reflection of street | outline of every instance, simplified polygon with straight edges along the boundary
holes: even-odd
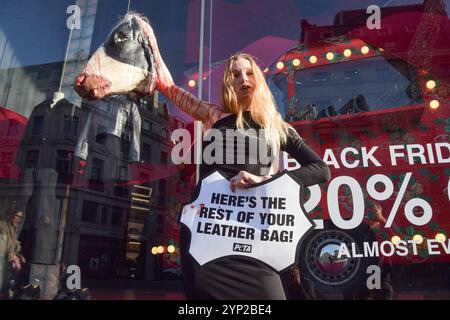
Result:
[[[324,246],[321,251],[319,257],[319,265],[325,272],[332,273],[336,274],[341,272],[346,267],[348,258],[344,255],[338,257],[339,249],[339,244],[331,243]]]

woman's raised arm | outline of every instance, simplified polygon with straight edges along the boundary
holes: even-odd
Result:
[[[202,121],[206,127],[211,127],[216,121],[222,117],[223,113],[219,107],[213,104],[202,101],[189,92],[177,86],[176,86],[170,73],[160,54],[154,34],[150,34],[150,38],[151,46],[153,50],[157,73],[157,78],[156,83],[158,90],[174,103],[176,106],[196,119]]]

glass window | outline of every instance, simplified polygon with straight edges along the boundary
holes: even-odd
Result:
[[[111,219],[111,225],[115,227],[120,227],[122,223],[121,224],[122,219],[122,215],[123,209],[119,207],[113,206],[113,209]]]
[[[168,155],[167,152],[163,151],[161,152],[161,156],[160,160],[161,164],[167,164]]]
[[[33,120],[33,127],[32,134],[35,135],[40,135],[43,133],[44,129],[44,122],[45,118],[42,116],[35,116]]]
[[[37,150],[30,150],[26,152],[25,168],[35,168],[37,165],[39,158],[39,151]]]
[[[157,218],[157,226],[156,231],[158,234],[162,234],[164,231],[165,216],[163,215],[158,215]]]
[[[152,157],[151,156],[151,145],[147,144],[148,143],[143,143],[142,148],[142,160],[150,162]]]
[[[13,156],[12,152],[2,152],[4,153],[0,153],[0,177],[5,178],[9,177],[11,173],[11,168],[13,157]]]
[[[84,222],[92,223],[96,223],[97,221],[97,210],[98,204],[94,202],[86,200],[83,203],[82,218],[80,219]]]
[[[167,184],[168,183],[164,180],[160,180],[159,183],[159,196],[158,201],[160,206],[164,206],[166,201],[166,196],[167,188],[166,190]]]
[[[103,125],[99,124],[97,127],[96,135],[96,139],[95,137],[97,143],[104,145],[106,144],[106,136],[107,138],[106,131],[106,127]]]
[[[9,137],[18,137],[19,135],[20,128],[24,126],[15,121],[10,120],[8,124],[8,130],[6,135]]]
[[[27,213],[21,234],[29,248],[24,257],[37,257],[36,246],[31,245],[38,234],[45,234],[42,248],[64,253],[60,263],[80,265],[84,278],[91,280],[120,278],[162,281],[181,279],[179,252],[152,255],[152,246],[173,244],[179,249],[180,216],[183,203],[188,203],[194,193],[196,173],[194,165],[171,166],[172,130],[184,128],[193,133],[193,119],[157,90],[154,94],[137,94],[143,87],[133,88],[134,83],[147,84],[147,78],[129,82],[147,72],[137,72],[137,63],[152,62],[148,55],[140,54],[141,42],[121,57],[121,64],[107,65],[115,60],[92,59],[94,70],[101,63],[101,77],[77,78],[120,20],[128,11],[141,13],[151,22],[162,55],[176,84],[207,102],[221,106],[221,87],[225,61],[236,52],[246,52],[256,57],[281,114],[327,165],[331,172],[331,181],[306,189],[305,201],[310,201],[308,215],[318,226],[303,237],[297,253],[302,285],[311,289],[318,299],[450,299],[448,193],[450,172],[448,167],[450,120],[450,41],[449,22],[450,2],[441,0],[373,0],[381,11],[381,29],[369,29],[368,1],[248,0],[181,1],[115,0],[0,1],[0,216],[16,205]],[[108,96],[93,102],[93,97],[73,89],[84,81],[85,88],[110,93],[135,90],[133,94],[120,96],[122,103],[112,103]],[[382,253],[381,246],[377,256],[352,256],[352,244],[363,254],[374,245],[384,246],[382,250],[406,240],[404,255]],[[39,221],[62,227],[61,210],[68,213],[64,240],[50,233]],[[381,290],[367,290],[369,266],[380,267]],[[80,26],[69,30],[67,8],[75,3],[80,7]],[[294,169],[299,165],[283,153],[279,168]],[[42,287],[48,287],[47,279],[55,279],[49,268],[42,277]],[[49,183],[50,172],[58,172],[58,184]],[[343,244],[348,245],[350,254],[336,255]],[[64,92],[64,100],[52,100],[56,91]],[[299,292],[288,288],[288,298],[297,297]],[[138,285],[126,281],[131,290]]]
[[[147,120],[144,120],[142,123],[142,130],[146,132],[151,133],[152,131],[152,122]]]
[[[65,135],[76,136],[77,134],[78,120],[78,116],[64,115],[64,133]]]
[[[56,170],[58,173],[58,182],[65,183],[70,183],[72,178],[72,166],[73,152],[65,150],[57,150],[56,166]]]
[[[104,161],[101,159],[97,158],[93,158],[92,161],[91,175],[91,179],[96,180],[102,180],[103,176],[103,171]]]
[[[103,206],[105,207],[102,207],[100,219],[100,224],[103,225],[107,225],[108,223],[108,211],[107,207]]]

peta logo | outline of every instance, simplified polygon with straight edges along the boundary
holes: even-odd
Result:
[[[241,252],[250,253],[252,252],[252,245],[247,244],[235,243],[233,245],[233,251],[237,252]]]

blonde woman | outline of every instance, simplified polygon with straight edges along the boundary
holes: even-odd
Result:
[[[226,62],[222,85],[222,106],[218,106],[201,101],[188,92],[176,86],[158,50],[154,50],[157,70],[157,88],[177,106],[198,120],[202,121],[207,129],[212,128],[222,132],[224,152],[222,160],[207,164],[201,164],[200,171],[203,176],[217,169],[230,179],[230,187],[233,191],[237,188],[244,188],[271,178],[271,169],[280,151],[286,151],[303,166],[293,172],[302,183],[307,186],[328,181],[330,177],[329,169],[316,153],[310,149],[294,129],[285,122],[277,109],[273,98],[260,68],[253,57],[244,53],[234,55]],[[201,267],[189,254],[190,231],[182,225],[180,236],[180,242],[183,276],[187,298],[192,299],[287,299],[280,278],[276,272],[263,263],[251,258],[240,256],[227,256],[209,263]],[[235,137],[227,138],[226,131],[231,129],[259,140],[263,138],[267,145],[272,161],[262,161],[260,153],[252,152],[247,144],[237,145]],[[257,136],[245,133],[251,129],[259,130]]]

